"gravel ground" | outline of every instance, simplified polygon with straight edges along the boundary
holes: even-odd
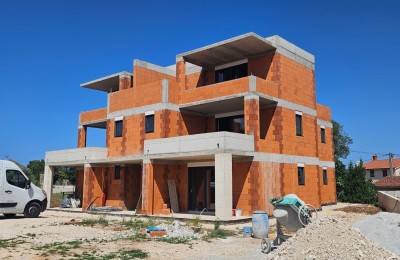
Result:
[[[363,234],[370,239],[380,244],[390,251],[394,253],[400,257],[400,214],[384,212],[380,212],[379,214],[373,215],[362,220],[352,225],[359,230]]]
[[[43,251],[49,252],[49,248],[41,251],[39,247],[47,247],[55,243],[62,243],[62,246],[78,241],[82,243],[76,248],[69,249],[69,255],[63,259],[78,259],[73,256],[88,253],[97,252],[99,256],[134,249],[138,249],[148,252],[148,259],[187,259],[191,258],[200,259],[264,259],[270,256],[261,253],[260,240],[252,238],[243,238],[241,234],[223,239],[213,239],[205,242],[201,239],[193,240],[185,244],[172,244],[155,240],[145,241],[126,239],[127,236],[132,236],[135,232],[123,228],[119,228],[112,223],[121,223],[123,218],[119,216],[107,216],[106,220],[110,222],[110,226],[104,227],[97,225],[92,227],[74,224],[70,222],[81,222],[85,219],[99,219],[98,215],[79,213],[72,213],[52,211],[45,211],[38,219],[28,219],[21,217],[6,219],[0,216],[0,259],[59,259],[63,258],[61,254],[63,249],[49,255],[43,255]],[[323,211],[318,213],[319,218],[326,216],[333,216],[341,222],[349,224],[363,219],[368,216],[360,213],[337,211],[335,209],[349,206],[349,204],[338,203],[337,205],[323,207]],[[242,230],[243,226],[251,226],[251,223],[222,226],[222,228],[237,231]],[[271,219],[270,224],[270,239],[276,238],[275,220]],[[331,238],[325,234],[334,234],[335,227],[332,232],[329,228],[327,233],[320,232],[319,237]],[[360,246],[360,251],[364,253],[363,245],[351,241],[345,245]],[[184,234],[191,235],[182,222],[182,229],[178,237]],[[202,224],[202,229],[213,229],[213,224]],[[337,253],[339,259],[345,259],[346,253],[343,258]],[[278,249],[273,252],[274,254],[282,249]],[[165,226],[168,230],[172,226]],[[367,249],[365,255],[370,254]],[[303,247],[300,251],[309,248]],[[11,244],[18,241],[22,243]],[[285,242],[280,248],[286,246]],[[307,253],[313,254],[314,250]],[[53,245],[50,249],[57,247]],[[125,218],[126,222],[130,218]],[[336,223],[330,225],[334,227]]]
[[[398,259],[395,255],[386,251],[383,247],[371,241],[364,236],[345,222],[331,217],[324,217],[312,223],[300,230],[293,236],[268,255],[268,259]]]

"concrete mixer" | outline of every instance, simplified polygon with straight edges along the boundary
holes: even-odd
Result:
[[[301,228],[312,222],[312,220],[317,218],[317,212],[314,206],[305,203],[299,198],[294,194],[290,194],[283,197],[279,197],[275,198],[269,200],[274,207],[273,215],[276,220],[277,232],[277,236],[274,241],[274,245],[279,245],[290,237],[290,235],[284,235],[282,228],[283,226],[287,232],[297,232]],[[261,244],[261,248],[263,253],[268,253],[271,251],[272,245],[268,237],[263,238]]]

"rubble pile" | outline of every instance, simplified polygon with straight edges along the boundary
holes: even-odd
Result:
[[[166,237],[169,238],[173,238],[192,239],[196,239],[200,238],[200,234],[193,232],[195,231],[191,228],[186,226],[182,226],[180,222],[176,220],[171,224],[169,225],[164,223],[157,226],[158,230],[165,230],[167,233]]]
[[[308,225],[304,228],[299,230],[295,235],[282,244],[268,255],[268,259],[399,259],[393,254],[388,252],[381,246],[371,241],[355,229],[349,225],[332,217],[324,217]]]

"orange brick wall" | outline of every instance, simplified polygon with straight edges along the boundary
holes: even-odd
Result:
[[[236,94],[241,93],[248,92],[249,86],[249,77],[244,77],[246,78],[241,78],[233,80],[215,84],[198,88],[187,89],[189,90],[181,92],[181,98],[180,102],[181,104],[219,97]]]
[[[336,181],[335,170],[332,168],[327,168],[328,182],[327,186],[323,184],[323,172],[322,174],[323,169],[321,168],[319,169],[320,175],[320,183],[321,203],[324,204],[329,204],[336,203]]]
[[[317,104],[316,108],[317,112],[317,117],[322,120],[326,121],[331,122],[331,112],[329,107],[324,106],[320,104]]]
[[[123,122],[123,132],[122,137],[114,137],[115,120],[108,120],[107,129],[107,139],[108,157],[117,157],[138,154],[143,153],[144,141],[145,136],[144,129],[144,113],[139,115],[135,115],[129,116],[124,117]]]
[[[319,170],[319,166],[311,165],[305,165],[304,169],[305,173],[305,185],[298,185],[297,164],[282,164],[282,169],[283,187],[282,191],[283,195],[291,194],[295,194],[302,199],[306,203],[312,204],[315,208],[320,208],[321,204],[321,200],[319,196],[320,192],[320,180],[321,174]]]
[[[142,106],[149,105],[161,102],[162,98],[162,81],[161,80],[137,86],[136,85],[132,88],[127,89],[116,92],[110,93],[109,112],[113,112]]]
[[[89,111],[81,112],[80,115],[80,122],[83,123],[93,121],[101,120],[105,120],[107,117],[107,108],[100,108],[102,109],[98,109]]]
[[[296,132],[295,111],[281,107],[274,108],[262,109],[260,112],[260,121],[262,124],[260,127],[261,138],[259,142],[260,151],[264,152],[279,153],[291,155],[307,156],[312,157],[317,157],[316,134],[316,118],[307,114],[303,113],[302,119],[303,123],[303,136],[296,136]]]
[[[133,88],[139,88],[143,85],[157,81],[160,81],[164,79],[173,80],[175,80],[175,77],[159,72],[141,67],[137,66],[133,66]]]
[[[165,214],[170,211],[170,200],[168,186],[168,179],[174,179],[177,188],[179,208],[180,212],[184,212],[187,211],[188,187],[188,178],[187,167],[184,165],[168,165],[156,164],[153,165],[154,171],[154,189],[153,198],[154,196],[153,205],[153,214]]]
[[[102,206],[102,198],[104,194],[103,192],[105,183],[104,179],[102,177],[103,172],[103,168],[97,167],[84,167],[84,176],[82,206],[84,212],[90,204],[96,206]]]
[[[272,81],[274,78],[274,73],[277,73],[277,64],[272,62],[275,54],[271,52],[271,54],[264,55],[259,57],[251,58],[248,61],[248,75],[253,75],[262,79]]]
[[[274,62],[278,62],[279,70],[274,78],[279,85],[279,98],[301,105],[311,108],[316,109],[315,81],[314,71],[301,64],[294,61],[280,54],[275,54],[274,58]]]

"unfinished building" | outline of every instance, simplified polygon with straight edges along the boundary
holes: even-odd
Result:
[[[138,60],[133,61],[133,72],[121,72],[85,83],[81,87],[105,92],[107,96],[107,107],[81,113],[78,128],[78,148],[46,152],[45,188],[50,195],[54,165],[78,166],[76,190],[82,201],[82,211],[92,204],[99,206],[109,205],[128,210],[135,209],[138,204],[138,212],[146,215],[169,214],[173,212],[195,213],[206,209],[222,221],[232,219],[232,209],[242,209],[243,215],[251,215],[254,210],[272,210],[267,199],[292,193],[318,208],[322,205],[336,202],[332,128],[330,108],[316,103],[314,56],[278,36],[262,37],[254,33],[249,33],[177,55],[175,65],[165,67]],[[105,128],[106,147],[86,147],[87,128]]]

